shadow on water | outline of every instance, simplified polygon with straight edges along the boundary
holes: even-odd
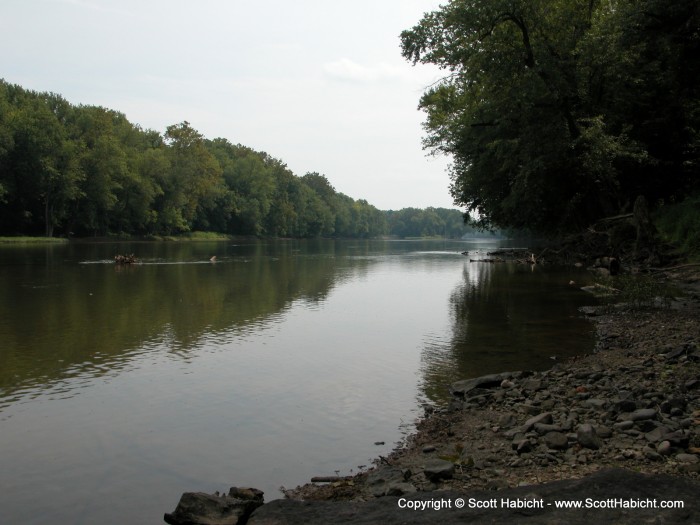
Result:
[[[594,327],[577,312],[580,306],[594,302],[577,288],[583,284],[569,284],[589,278],[584,272],[567,269],[552,269],[512,263],[499,264],[465,263],[462,280],[448,297],[452,331],[447,338],[427,341],[422,351],[422,392],[432,402],[444,402],[449,398],[448,385],[457,380],[506,371],[547,369],[559,360],[563,360],[592,351],[594,344]]]

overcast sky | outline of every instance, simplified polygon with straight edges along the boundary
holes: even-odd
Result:
[[[0,0],[0,78],[32,90],[57,92],[72,103],[98,105],[123,112],[131,122],[163,133],[168,125],[186,120],[207,138],[222,137],[282,159],[297,176],[313,170],[326,175],[336,189],[356,199],[363,198],[383,210],[411,207],[452,207],[446,170],[450,159],[428,156],[421,148],[423,113],[416,109],[423,89],[440,77],[438,69],[407,64],[400,55],[399,34],[417,23],[424,12],[438,8],[436,0]]]

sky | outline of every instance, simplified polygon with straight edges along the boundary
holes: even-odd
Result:
[[[399,33],[416,25],[424,13],[438,8],[439,0],[1,0],[0,5],[0,78],[31,90],[58,93],[73,104],[99,105],[122,112],[132,123],[164,133],[167,126],[187,121],[207,138],[223,137],[283,160],[296,176],[315,171],[325,175],[337,191],[387,210],[408,207],[454,207],[449,192],[448,157],[429,155],[422,147],[424,114],[416,108],[423,91],[443,75],[436,67],[410,64],[401,57]]]

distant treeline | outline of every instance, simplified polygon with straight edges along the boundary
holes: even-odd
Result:
[[[300,177],[292,173],[281,160],[222,138],[206,139],[187,122],[169,126],[164,134],[142,128],[128,121],[124,114],[106,108],[71,104],[57,94],[30,91],[0,80],[0,235],[103,236],[114,234],[174,234],[198,230],[241,235],[302,237],[328,236],[347,237],[373,237],[390,233],[386,214],[364,200],[356,200],[336,191],[323,174],[310,173]]]
[[[407,208],[396,211],[385,211],[387,220],[387,230],[389,234],[400,238],[417,237],[443,237],[450,238],[473,237],[501,237],[509,233],[498,231],[482,231],[476,227],[465,224],[463,213],[454,209],[436,208],[430,207],[425,209]]]

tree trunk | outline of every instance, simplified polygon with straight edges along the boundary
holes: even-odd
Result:
[[[45,199],[45,235],[48,237],[52,237],[53,235],[54,226],[52,218],[52,207],[50,203],[50,199],[48,194]]]

